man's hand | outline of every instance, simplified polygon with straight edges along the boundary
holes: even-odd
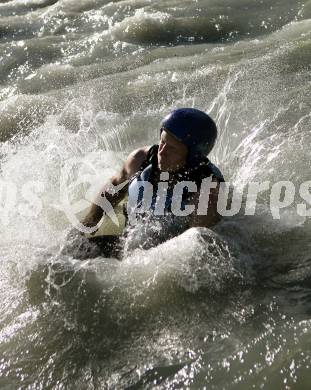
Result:
[[[200,197],[200,190],[191,198],[192,202],[195,206],[195,211],[191,216],[190,223],[190,227],[205,227],[209,228],[213,226],[218,223],[222,219],[221,215],[217,211],[217,206],[220,184],[216,178],[212,178],[212,185],[210,189],[208,200],[208,206],[205,215],[199,215],[197,214]]]
[[[83,219],[82,224],[86,227],[92,228],[95,227],[97,225],[101,218],[96,217],[93,215],[89,214]],[[89,234],[93,235],[98,231],[98,227],[96,230]],[[82,233],[83,236],[86,233]]]
[[[140,148],[131,153],[128,157],[119,173],[111,178],[108,183],[106,183],[94,201],[88,213],[85,217],[82,222],[86,227],[95,227],[104,215],[104,211],[111,212],[116,205],[123,199],[127,193],[128,185],[128,181],[134,174],[138,172],[142,164],[146,160],[149,148],[147,145],[146,147]],[[105,206],[104,210],[101,206]],[[95,234],[98,229],[93,234]]]

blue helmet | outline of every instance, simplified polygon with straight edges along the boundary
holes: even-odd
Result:
[[[188,147],[188,161],[195,160],[207,155],[212,149],[217,137],[217,127],[213,120],[204,112],[200,110],[192,108],[179,108],[169,113],[163,120],[161,124],[163,129],[172,135]]]

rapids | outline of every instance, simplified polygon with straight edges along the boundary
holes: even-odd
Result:
[[[0,389],[146,389],[150,388],[235,389],[265,388],[308,389],[311,381],[311,300],[310,219],[297,213],[297,206],[302,203],[298,187],[310,179],[311,73],[311,1],[301,0],[124,0],[116,1],[94,0],[1,0],[0,5],[0,277]],[[292,204],[281,210],[279,220],[271,214],[269,190],[259,195],[255,215],[240,214],[226,218],[213,229],[193,229],[150,250],[138,249],[124,257],[121,263],[101,256],[81,261],[62,252],[71,225],[64,206],[63,184],[67,185],[72,202],[78,204],[90,183],[100,185],[119,169],[126,155],[135,148],[158,142],[160,119],[172,109],[190,105],[206,111],[217,121],[219,137],[210,159],[220,167],[226,178],[242,195],[249,182],[267,182],[291,181],[297,190]],[[63,175],[69,163],[71,175]]]

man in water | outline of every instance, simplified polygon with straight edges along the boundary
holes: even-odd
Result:
[[[145,146],[133,151],[127,158],[120,172],[114,176],[110,180],[101,190],[83,221],[85,227],[95,227],[103,216],[103,210],[100,204],[103,199],[107,200],[114,207],[128,195],[128,226],[134,228],[138,226],[140,230],[151,221],[150,225],[154,226],[155,222],[166,222],[156,229],[167,239],[192,227],[210,227],[214,225],[221,219],[217,211],[217,202],[220,182],[225,181],[219,169],[208,160],[207,156],[213,147],[217,136],[217,129],[213,120],[205,112],[192,108],[181,108],[173,111],[164,118],[161,124],[159,145]],[[207,194],[206,211],[205,215],[197,214],[198,201],[202,200],[201,187],[202,179],[210,178],[211,184]],[[172,212],[176,185],[182,182],[194,182],[194,187],[190,188],[185,184],[182,188],[180,207],[181,212],[177,216]],[[148,182],[152,184],[151,200],[143,214],[139,210],[140,218],[136,218],[138,215],[137,211],[142,205],[146,190],[142,190],[142,184]],[[159,213],[159,188],[164,188],[165,198],[162,204],[163,214]],[[188,205],[194,205],[194,211],[188,215],[184,216],[183,212]],[[113,189],[128,181],[128,183],[120,190],[114,193]],[[154,231],[151,240],[154,245]],[[168,184],[163,187],[163,181]],[[152,245],[142,245],[147,247]]]

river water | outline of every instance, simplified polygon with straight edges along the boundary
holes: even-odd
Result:
[[[94,0],[0,0],[0,156],[1,160],[0,289],[0,389],[123,389],[174,388],[209,389],[309,389],[311,378],[311,297],[310,218],[296,211],[300,203],[299,186],[310,179],[310,117],[311,1],[279,0],[128,0],[116,1]],[[102,257],[80,261],[73,256],[60,254],[71,225],[64,207],[61,183],[66,165],[70,161],[71,198],[77,200],[90,183],[101,183],[119,168],[127,154],[136,147],[157,143],[160,119],[174,107],[195,106],[210,113],[219,126],[219,138],[210,158],[241,193],[248,182],[267,182],[292,181],[295,191],[293,202],[281,210],[279,219],[271,210],[269,190],[259,195],[255,215],[239,214],[226,218],[213,230],[193,229],[150,250],[139,249],[125,256],[122,262]]]

